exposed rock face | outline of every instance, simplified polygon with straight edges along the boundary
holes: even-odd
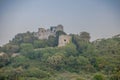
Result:
[[[1,51],[0,56],[2,56],[6,55],[3,51],[2,53]]]
[[[57,25],[59,26],[54,26],[50,27],[50,29],[39,28],[38,30],[39,31],[34,34],[34,35],[40,39],[48,39],[49,36],[55,36],[56,32],[59,31],[63,31],[63,26],[61,25]]]
[[[64,46],[69,43],[70,43],[71,37],[72,36],[66,35],[63,35],[59,36],[59,42],[58,47]]]
[[[20,55],[21,54],[15,53],[14,53],[10,56],[12,57],[16,57]]]

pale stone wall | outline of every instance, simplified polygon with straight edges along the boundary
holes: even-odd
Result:
[[[63,26],[61,25],[56,25],[58,26],[54,26],[50,27],[50,29],[39,28],[37,33],[36,31],[34,35],[40,39],[48,39],[50,35],[51,36],[56,36],[56,32],[59,31],[64,31],[63,28]],[[58,40],[59,44],[58,42],[58,47],[63,46],[64,46],[68,43],[70,42],[71,38],[69,35],[62,35],[60,36],[59,37],[59,42]]]
[[[41,39],[48,39],[49,33],[48,35],[48,31],[43,28],[39,28],[38,34],[38,38]]]
[[[66,35],[61,35],[60,37],[59,35],[59,40],[58,47],[64,46],[69,43],[70,43],[71,37],[72,36]]]
[[[0,55],[1,56],[5,55],[5,53],[3,52],[1,52]]]
[[[34,35],[40,39],[48,39],[49,36],[55,36],[56,32],[59,31],[63,31],[63,26],[61,25],[57,25],[59,26],[54,26],[49,29],[47,29],[47,30],[43,28],[39,28],[37,33],[36,31]]]

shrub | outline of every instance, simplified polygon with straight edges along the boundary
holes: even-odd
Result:
[[[120,72],[117,72],[119,73],[113,74],[110,78],[110,80],[120,80]]]
[[[86,80],[80,77],[75,80]]]
[[[31,68],[27,70],[23,75],[28,76],[26,77],[30,77],[41,78],[45,78],[50,77],[50,74],[48,72],[40,70],[36,68]]]
[[[104,76],[101,74],[96,74],[95,76],[94,74],[93,80],[105,80]]]

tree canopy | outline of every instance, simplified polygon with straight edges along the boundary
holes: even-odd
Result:
[[[120,39],[119,35],[116,35],[111,38],[105,39],[101,39],[90,42],[90,34],[87,32],[83,32],[82,31],[80,35],[73,34],[69,35],[72,37],[70,43],[62,47],[57,47],[58,43],[58,39],[60,35],[66,35],[66,33],[61,31],[57,31],[59,32],[56,32],[56,36],[51,36],[46,40],[39,40],[38,38],[34,37],[33,33],[29,32],[17,34],[10,42],[0,48],[0,80],[89,80],[119,80],[120,78]],[[16,55],[14,54],[20,54],[17,56],[13,56],[11,55]]]

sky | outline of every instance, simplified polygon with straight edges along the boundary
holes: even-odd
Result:
[[[71,33],[76,34],[78,34],[83,31],[90,33],[91,39],[92,41],[97,39],[104,38],[108,38],[118,34],[120,34],[120,0],[0,0],[0,46],[1,46],[9,42],[9,40],[12,40],[16,34],[26,32],[28,31],[33,32],[37,32],[40,27],[48,29],[51,26],[56,26],[60,24],[62,24],[64,27],[64,31],[69,34]]]

